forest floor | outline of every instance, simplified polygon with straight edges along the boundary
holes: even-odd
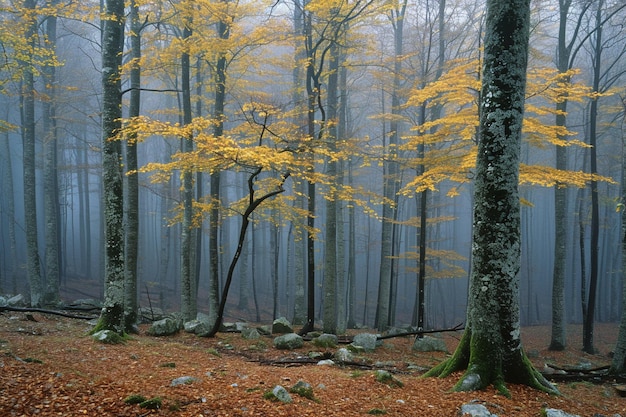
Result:
[[[313,351],[320,351],[310,342],[305,342],[304,347],[295,351],[281,351],[274,348],[271,337],[245,341],[238,333],[219,334],[214,338],[202,338],[182,332],[175,336],[158,338],[146,335],[144,326],[139,335],[134,335],[123,345],[107,345],[96,342],[86,335],[91,328],[85,321],[37,313],[0,312],[0,416],[354,416],[378,414],[393,416],[457,416],[461,405],[470,402],[481,403],[497,416],[539,417],[543,408],[556,408],[582,417],[626,415],[626,399],[617,394],[615,381],[595,382],[564,382],[556,384],[563,396],[551,396],[523,386],[510,385],[511,399],[501,396],[491,388],[481,392],[459,393],[449,392],[460,375],[443,378],[420,378],[422,371],[414,367],[429,368],[446,357],[445,353],[419,353],[412,350],[413,337],[387,339],[375,352],[362,354],[363,366],[346,367],[291,363]],[[547,325],[523,328],[523,344],[540,370],[546,362],[566,367],[587,363],[594,367],[610,364],[609,352],[614,348],[618,324],[597,324],[595,334],[596,356],[581,353],[581,326],[569,326],[569,348],[563,352],[546,351],[550,335]],[[314,399],[292,394],[293,403],[287,404],[266,399],[264,394],[278,384],[288,389],[302,379],[313,387]],[[392,372],[404,385],[396,388],[376,381],[373,370],[377,364]],[[132,395],[161,399],[161,408],[154,410],[125,403],[125,399]],[[441,333],[451,353],[458,342],[461,332]],[[171,386],[172,380],[184,376],[196,378],[193,383]]]

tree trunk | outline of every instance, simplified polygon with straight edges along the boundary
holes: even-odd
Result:
[[[492,384],[502,393],[509,395],[505,382],[525,384],[547,392],[558,392],[532,365],[523,351],[520,335],[519,278],[520,260],[520,213],[518,185],[521,137],[526,79],[530,12],[530,0],[488,0],[484,49],[485,53],[481,96],[480,135],[475,178],[475,197],[472,245],[473,249],[466,330],[453,356],[428,372],[428,376],[438,375],[443,376],[462,369],[466,370],[454,390],[465,391],[482,389]]]
[[[43,304],[56,304],[59,300],[60,266],[59,200],[58,193],[57,150],[58,139],[56,117],[56,70],[54,64],[47,63],[42,70],[47,97],[43,104],[43,119],[45,136],[44,141],[44,212],[46,229],[45,234],[45,246],[46,250],[45,265],[46,288],[43,300]],[[52,14],[46,18],[46,29],[47,47],[52,56],[56,56],[57,18]]]
[[[103,153],[102,158],[103,182],[105,256],[105,297],[100,319],[93,331],[104,330],[112,330],[120,333],[124,333],[124,282],[125,274],[124,253],[123,194],[121,141],[115,139],[121,127],[122,105],[120,72],[121,72],[124,30],[124,0],[106,0],[102,18],[102,87],[103,93],[102,116],[102,131]]]
[[[137,323],[138,315],[137,269],[139,241],[139,189],[138,176],[136,172],[138,168],[136,134],[130,134],[126,142],[127,201],[126,208],[126,247],[125,292],[125,317],[124,321],[125,331],[135,331],[134,327]],[[130,86],[129,119],[140,116],[141,58],[141,40],[140,33],[142,29],[139,14],[138,6],[135,1],[131,0],[130,7],[130,58],[132,62],[130,72]]]
[[[38,250],[37,211],[36,197],[35,128],[35,100],[34,77],[34,62],[23,62],[22,98],[22,129],[23,151],[24,211],[25,220],[27,255],[27,275],[30,288],[30,303],[33,307],[41,305],[44,290],[42,281],[40,260]],[[25,22],[28,26],[26,37],[31,48],[35,48],[35,38],[37,31],[37,22],[34,15],[31,21]],[[24,7],[33,13],[36,6],[34,0],[25,0]]]

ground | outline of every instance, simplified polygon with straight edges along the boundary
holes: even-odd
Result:
[[[626,399],[618,396],[614,380],[595,384],[587,382],[557,383],[563,396],[555,397],[521,386],[510,386],[512,398],[508,400],[491,389],[481,392],[449,393],[459,374],[444,379],[419,377],[424,370],[445,358],[446,353],[418,353],[411,350],[413,339],[409,337],[389,339],[375,352],[362,355],[363,367],[320,366],[294,363],[312,351],[320,351],[310,341],[296,351],[281,351],[274,349],[271,337],[248,342],[238,334],[221,334],[210,339],[182,333],[172,337],[148,337],[143,326],[139,335],[133,335],[124,345],[106,345],[92,340],[87,334],[90,327],[85,321],[37,313],[0,312],[0,416],[290,416],[356,416],[374,414],[393,416],[457,416],[461,405],[473,401],[481,403],[498,416],[539,417],[543,408],[556,408],[582,416],[626,414]],[[549,352],[545,348],[549,343],[549,327],[540,326],[523,328],[523,343],[537,367],[542,368],[546,362],[567,367],[587,362],[594,366],[608,365],[617,334],[617,324],[597,324],[596,331],[597,356],[581,353],[580,326],[569,326],[570,349],[562,353]],[[315,399],[309,399],[293,394],[294,403],[284,404],[265,398],[265,394],[278,384],[288,389],[302,379],[312,385]],[[373,369],[377,362],[403,383],[403,387],[393,387],[375,380]],[[162,400],[160,409],[153,410],[125,403],[124,399],[135,394],[148,399],[158,397]],[[453,350],[460,336],[459,332],[443,334],[449,350]],[[183,376],[195,377],[195,382],[171,387],[172,380]]]

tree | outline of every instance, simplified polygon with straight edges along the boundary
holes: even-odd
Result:
[[[465,391],[482,389],[492,384],[502,393],[509,395],[505,382],[522,383],[547,392],[558,392],[531,364],[523,351],[520,334],[519,308],[520,230],[520,204],[518,191],[520,150],[525,95],[530,13],[530,0],[488,0],[485,32],[480,111],[479,142],[476,167],[472,248],[472,262],[466,328],[463,336],[453,356],[428,372],[427,376],[446,376],[455,371],[465,369],[465,373],[455,386],[455,390]]]
[[[120,333],[124,333],[124,295],[125,265],[124,258],[123,189],[122,156],[121,141],[115,139],[120,132],[122,115],[121,72],[124,30],[124,0],[106,0],[101,20],[102,32],[102,152],[104,216],[105,256],[105,297],[99,321],[92,331],[111,330]]]

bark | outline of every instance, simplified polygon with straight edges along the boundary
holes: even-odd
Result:
[[[455,390],[465,391],[482,389],[492,384],[505,395],[509,395],[505,382],[524,384],[552,393],[558,392],[532,365],[523,351],[520,335],[519,279],[520,259],[520,211],[518,186],[521,132],[523,116],[529,29],[530,0],[488,0],[484,49],[485,53],[481,97],[480,136],[476,168],[474,213],[472,245],[472,258],[466,330],[453,356],[427,373],[427,376],[443,376],[465,368],[465,373],[455,386]]]
[[[193,172],[189,169],[184,169],[182,176],[183,219],[181,233],[181,312],[185,320],[193,320],[197,314],[197,303],[193,259],[193,228],[192,224],[193,208]],[[188,125],[192,122],[191,107],[191,98],[190,75],[191,68],[189,52],[185,50],[181,56],[181,77],[183,117],[183,125]],[[181,139],[182,153],[188,153],[193,151],[193,137],[189,134]],[[191,36],[190,22],[191,18],[189,18],[183,30],[183,41],[188,40]]]
[[[121,127],[122,105],[120,71],[122,63],[124,28],[124,0],[107,0],[102,15],[102,88],[103,93],[102,110],[102,153],[104,217],[105,257],[105,298],[99,321],[92,331],[111,330],[123,334],[124,296],[124,282],[125,274],[124,253],[123,194],[121,141],[115,139]]]
[[[44,67],[42,72],[46,93],[46,99],[43,104],[43,119],[45,136],[44,141],[44,214],[46,227],[45,232],[45,246],[46,250],[45,265],[46,286],[43,300],[43,304],[56,304],[59,300],[60,262],[61,257],[60,252],[59,208],[57,166],[57,144],[56,101],[56,70],[54,64],[48,62]],[[52,55],[56,55],[56,34],[57,18],[53,15],[46,17],[46,29],[47,47]]]
[[[41,268],[38,247],[37,210],[36,197],[35,130],[35,102],[34,71],[33,62],[22,62],[23,67],[22,86],[22,129],[23,151],[24,211],[26,235],[27,257],[27,276],[30,288],[30,301],[32,307],[41,305],[44,290],[41,274]],[[35,48],[35,38],[37,31],[37,20],[32,16],[30,21],[26,22],[28,26],[26,37],[31,48]],[[34,0],[25,0],[24,7],[32,11],[36,6]]]

